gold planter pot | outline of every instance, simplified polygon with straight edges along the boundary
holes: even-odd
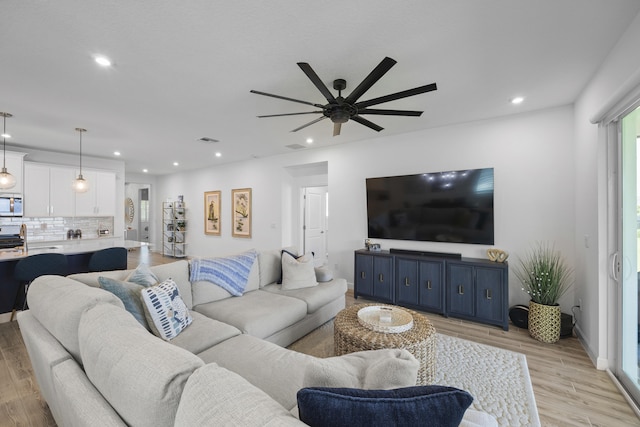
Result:
[[[561,323],[561,309],[559,305],[547,305],[536,303],[530,300],[528,317],[529,325],[529,333],[536,340],[547,343],[555,343],[560,339]]]

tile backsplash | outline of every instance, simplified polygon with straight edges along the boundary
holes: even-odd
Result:
[[[82,238],[98,238],[98,229],[109,229],[109,236],[114,236],[114,219],[112,215],[105,217],[45,217],[39,218],[33,217],[11,218],[0,218],[0,225],[15,225],[26,224],[27,228],[27,242],[51,241],[66,240],[68,230],[81,230]]]

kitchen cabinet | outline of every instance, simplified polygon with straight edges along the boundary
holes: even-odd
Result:
[[[76,207],[75,212],[76,216],[115,216],[116,196],[116,173],[108,171],[83,170],[83,177],[89,182],[89,190],[84,193],[77,193],[75,198],[76,202]],[[76,176],[80,171],[75,171]]]
[[[72,188],[72,183],[75,178],[73,168],[26,162],[24,164],[24,216],[29,217],[74,216],[75,206],[75,194]]]
[[[4,190],[0,189],[0,194],[23,195],[24,189],[23,169],[24,165],[24,157],[27,153],[23,153],[7,151],[6,154],[5,162],[7,170],[16,180],[15,186],[9,189]],[[0,162],[0,168],[3,166]]]

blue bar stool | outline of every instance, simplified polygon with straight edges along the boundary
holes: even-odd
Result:
[[[97,251],[90,257],[88,265],[89,271],[94,272],[116,270],[123,270],[127,269],[127,249],[123,247],[111,247],[113,248],[108,248]]]

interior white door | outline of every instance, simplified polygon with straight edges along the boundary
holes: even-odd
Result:
[[[328,192],[327,187],[307,187],[304,192],[304,223],[303,227],[304,237],[304,253],[314,252],[314,262],[316,266],[323,266],[327,261],[328,215],[327,203],[328,197]]]

